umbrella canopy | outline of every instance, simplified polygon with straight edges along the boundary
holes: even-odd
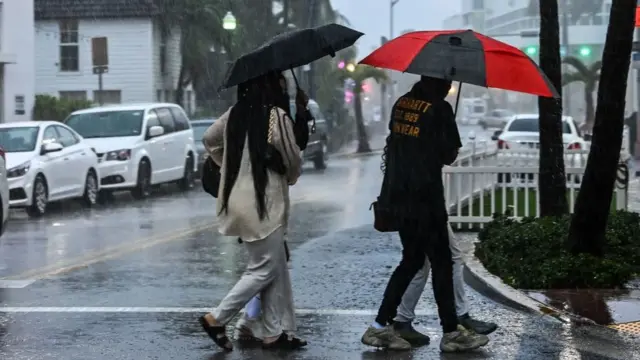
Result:
[[[363,34],[350,28],[336,24],[329,24],[313,28],[309,28],[291,31],[277,36],[253,51],[238,58],[229,68],[221,88],[228,88],[273,71],[282,71],[307,64],[328,55],[334,57],[335,53],[354,44]]]
[[[534,61],[517,48],[471,30],[453,30],[449,31],[422,31],[407,33],[388,42],[363,59],[360,63],[404,72],[462,82],[481,86],[516,91],[546,97],[559,97],[558,92]]]

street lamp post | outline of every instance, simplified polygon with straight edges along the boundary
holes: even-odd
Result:
[[[237,21],[235,17],[231,11],[228,11],[222,20],[222,25],[223,29],[227,31],[227,54],[230,67],[233,61],[232,40],[232,32],[236,29],[237,25]],[[234,96],[232,92],[229,92],[229,95],[226,96],[229,102],[228,106],[232,106],[234,100]]]

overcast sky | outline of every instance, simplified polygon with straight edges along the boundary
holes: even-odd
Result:
[[[348,18],[353,28],[365,33],[358,44],[358,59],[364,58],[375,46],[380,45],[380,36],[389,36],[389,8],[390,0],[331,0],[333,7]],[[419,30],[440,29],[445,18],[460,12],[461,0],[399,0],[394,9],[394,36],[398,36],[403,31],[408,29]]]

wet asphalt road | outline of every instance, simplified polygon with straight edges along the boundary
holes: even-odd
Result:
[[[369,204],[379,189],[379,156],[332,160],[327,171],[308,169],[292,191],[294,201],[290,233],[292,249],[292,274],[296,306],[299,311],[299,334],[311,343],[306,350],[293,353],[266,353],[258,348],[238,348],[231,354],[221,353],[202,332],[196,320],[202,312],[216,305],[241,275],[245,262],[244,250],[234,239],[218,235],[215,229],[214,199],[199,190],[183,194],[171,188],[160,189],[154,197],[144,202],[132,202],[125,196],[114,204],[88,211],[71,204],[38,221],[28,220],[19,213],[13,214],[11,225],[0,242],[0,359],[16,360],[169,359],[525,359],[636,359],[640,344],[638,340],[591,328],[574,328],[502,307],[469,289],[473,314],[499,322],[501,327],[483,351],[460,355],[441,355],[436,347],[441,335],[430,286],[426,290],[418,307],[418,327],[432,336],[432,345],[406,353],[389,353],[369,348],[359,343],[361,334],[373,318],[387,280],[399,257],[399,242],[395,236],[372,231]]]

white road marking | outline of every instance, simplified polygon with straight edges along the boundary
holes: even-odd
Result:
[[[0,313],[204,313],[212,311],[214,307],[115,307],[0,307]],[[377,310],[371,309],[297,309],[295,314],[304,315],[326,315],[349,316],[373,316],[377,314]],[[437,313],[435,309],[431,310],[417,310],[415,315],[422,316],[436,315]]]
[[[30,285],[36,281],[35,279],[30,279],[26,280],[0,280],[0,289],[19,289],[24,288]]]

